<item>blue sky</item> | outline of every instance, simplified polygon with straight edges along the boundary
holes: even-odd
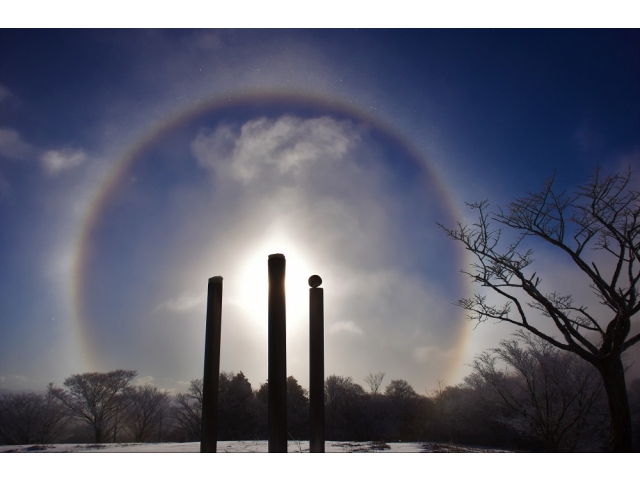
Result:
[[[0,330],[0,388],[38,389],[79,371],[130,368],[157,386],[179,391],[202,372],[207,277],[224,276],[222,369],[245,373],[255,388],[266,379],[266,264],[270,252],[287,256],[288,371],[307,386],[306,279],[314,273],[324,277],[327,374],[351,375],[360,385],[369,371],[408,380],[419,393],[431,390],[439,378],[450,384],[462,381],[474,356],[513,332],[507,326],[486,324],[473,329],[453,302],[474,290],[459,271],[468,259],[434,224],[470,220],[464,202],[485,199],[498,206],[538,186],[555,171],[559,186],[569,189],[585,180],[598,164],[610,171],[640,164],[640,40],[638,30],[514,30],[508,29],[274,30],[16,30],[0,29]],[[575,282],[575,271],[542,247],[539,267],[548,273],[550,290]]]

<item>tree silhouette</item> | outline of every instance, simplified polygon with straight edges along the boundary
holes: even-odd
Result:
[[[171,411],[173,419],[177,422],[183,441],[199,441],[201,433],[201,422],[203,394],[203,383],[202,379],[195,379],[190,382],[187,393],[180,393],[175,396],[175,403]]]
[[[365,378],[365,381],[369,387],[372,395],[378,395],[380,387],[385,376],[385,373],[381,372],[378,372],[374,374],[370,372]]]
[[[167,412],[171,401],[168,393],[160,390],[156,387],[151,385],[143,385],[145,386],[128,387],[124,393],[128,407],[125,414],[125,421],[123,427],[130,435],[134,442],[144,442],[153,439],[159,440],[162,434],[162,424],[164,419],[166,421]]]
[[[105,373],[92,373],[76,374],[66,378],[63,384],[67,390],[49,384],[48,392],[63,403],[72,415],[89,426],[93,430],[95,443],[102,443],[106,441],[111,433],[117,428],[117,416],[123,409],[123,392],[137,373],[132,370],[117,370]]]
[[[504,304],[496,305],[480,294],[459,300],[458,305],[469,311],[468,318],[481,322],[491,319],[516,325],[543,339],[558,348],[579,356],[595,367],[601,375],[608,400],[611,430],[611,450],[615,452],[632,452],[631,418],[621,354],[640,340],[640,334],[630,335],[632,318],[640,309],[638,286],[640,278],[640,192],[632,189],[630,169],[623,173],[603,177],[598,168],[589,181],[571,194],[556,192],[553,187],[554,179],[549,179],[540,193],[530,193],[512,202],[507,209],[490,214],[487,201],[468,205],[478,212],[478,221],[471,226],[460,224],[452,229],[439,225],[450,238],[460,241],[477,259],[465,273],[475,282],[506,299]],[[571,293],[544,292],[541,278],[529,268],[534,261],[533,250],[524,245],[528,240],[539,240],[565,254],[588,280],[595,299],[608,308],[609,316],[597,318],[584,306],[575,306]],[[503,230],[491,228],[491,219],[517,233],[517,238],[505,246]],[[560,334],[561,340],[547,333],[549,327],[539,325],[536,321],[541,314]]]
[[[362,418],[364,400],[366,395],[364,389],[359,385],[354,383],[351,377],[347,377],[335,375],[329,375],[325,381],[325,406],[326,438],[338,440],[357,440],[361,434],[361,427],[360,423]]]
[[[221,372],[219,379],[218,431],[218,440],[233,440],[254,439],[257,434],[257,406],[255,397],[250,383],[243,373]]]
[[[405,380],[399,379],[397,380],[392,380],[389,384],[385,389],[385,394],[389,397],[394,399],[401,400],[413,399],[419,396],[418,395],[410,384]]]
[[[20,444],[43,443],[58,441],[66,430],[69,418],[67,410],[61,402],[49,392],[45,394],[29,393],[11,393],[0,396],[0,442],[7,444]]]
[[[296,440],[309,438],[309,404],[308,391],[301,386],[293,376],[287,377],[287,429],[289,438]]]
[[[421,433],[422,427],[420,419],[421,413],[430,401],[424,397],[420,396],[406,380],[401,379],[392,380],[385,388],[385,395],[389,400],[391,408],[391,417],[395,426],[394,441],[412,441],[417,439]]]

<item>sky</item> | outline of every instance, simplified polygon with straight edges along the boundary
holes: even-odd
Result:
[[[406,379],[419,394],[433,391],[439,379],[452,386],[469,374],[472,359],[515,331],[508,325],[470,323],[454,302],[479,290],[460,272],[472,259],[437,227],[474,220],[464,203],[486,199],[497,206],[538,187],[555,172],[558,187],[568,190],[584,182],[598,165],[611,172],[640,165],[640,32],[621,29],[88,29],[1,29],[0,39],[0,388],[42,390],[50,381],[59,384],[70,374],[121,368],[137,370],[138,381],[178,392],[203,373],[207,278],[223,276],[221,370],[244,373],[255,389],[267,379],[267,255],[282,252],[287,260],[287,372],[308,388],[308,277],[317,273],[323,278],[325,321],[325,373],[349,376],[364,387],[368,372],[386,372],[385,380]],[[546,275],[548,290],[580,285],[579,273],[552,251],[541,246],[536,267]],[[575,294],[585,303],[594,302],[586,288]],[[630,364],[639,356],[637,345],[627,358]]]

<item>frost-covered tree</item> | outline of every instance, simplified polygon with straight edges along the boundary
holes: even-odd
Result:
[[[476,357],[473,363],[473,372],[497,392],[501,400],[508,408],[508,412],[501,420],[521,433],[538,438],[548,452],[573,451],[598,427],[592,415],[601,398],[602,380],[593,366],[576,356],[555,348],[549,343],[523,331],[518,331],[515,335],[516,339],[500,341],[500,346]],[[506,369],[498,368],[498,360],[504,362]],[[518,344],[518,339],[524,344],[524,348]]]
[[[640,334],[631,330],[640,307],[640,192],[634,188],[631,170],[613,175],[603,176],[598,168],[588,182],[570,194],[557,191],[551,178],[540,192],[529,194],[512,202],[506,210],[500,209],[490,214],[487,201],[468,205],[478,212],[478,220],[471,225],[459,223],[456,229],[440,225],[450,238],[461,242],[476,260],[465,273],[474,281],[505,301],[497,305],[485,295],[478,294],[459,300],[458,305],[469,311],[469,318],[481,323],[487,320],[511,323],[546,341],[559,349],[578,356],[593,366],[599,372],[608,400],[611,436],[611,450],[615,452],[632,452],[631,419],[622,354],[640,341]],[[588,282],[594,300],[607,308],[607,314],[595,314],[588,306],[575,304],[571,292],[546,291],[542,280],[533,268],[534,254],[529,243],[536,241],[555,250],[568,258]],[[517,234],[513,241],[507,241],[503,226]],[[491,220],[497,222],[502,228],[492,228]],[[548,332],[553,328],[559,334],[558,338]],[[546,318],[546,325],[539,323]]]

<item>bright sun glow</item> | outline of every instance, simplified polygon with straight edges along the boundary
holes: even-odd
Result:
[[[246,312],[247,317],[266,330],[268,314],[268,255],[278,253],[283,253],[286,259],[285,290],[286,294],[287,326],[295,329],[304,325],[308,315],[308,278],[317,272],[313,271],[307,254],[289,237],[284,234],[274,233],[265,240],[254,245],[240,266],[238,282],[230,293],[230,300]]]

